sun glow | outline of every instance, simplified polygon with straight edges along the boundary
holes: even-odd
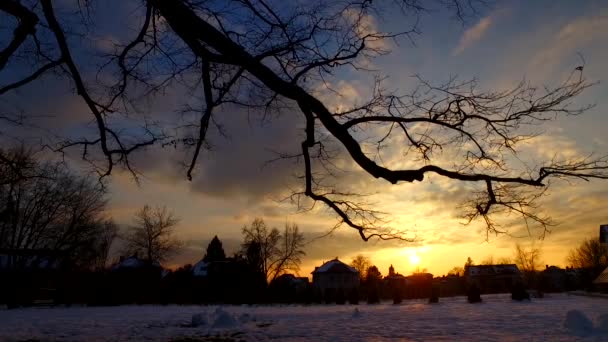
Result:
[[[411,254],[409,257],[409,261],[412,266],[416,266],[419,265],[420,261],[420,257],[416,254]]]

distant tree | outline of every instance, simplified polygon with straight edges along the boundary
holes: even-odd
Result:
[[[359,276],[362,281],[366,278],[367,270],[371,265],[371,261],[369,258],[360,254],[356,256],[355,256],[351,262],[351,266],[356,269],[359,273]]]
[[[75,174],[60,162],[42,162],[36,159],[35,154],[23,147],[0,151],[0,248],[33,252],[41,258],[55,258],[77,268],[94,268],[105,263],[109,248],[115,236],[111,233],[115,226],[105,215],[106,193],[105,187],[96,178],[82,177]],[[19,267],[30,258],[16,258],[11,258],[10,267]]]
[[[542,262],[540,259],[541,255],[541,250],[539,246],[532,245],[527,248],[522,246],[518,242],[515,246],[515,253],[514,257],[515,263],[520,270],[523,274],[525,280],[529,286],[537,286],[540,284],[536,284],[537,277],[536,276],[536,272],[540,269]],[[515,297],[519,298],[523,296],[517,293]]]
[[[428,272],[427,268],[420,268],[420,266],[417,266],[415,270],[413,272],[414,274],[423,273],[424,273]]]
[[[467,259],[465,263],[465,270],[467,266],[471,266],[475,265],[474,261],[469,257],[467,257]]]
[[[134,224],[130,226],[124,238],[127,242],[125,252],[129,254],[136,254],[144,257],[147,262],[160,262],[165,260],[177,251],[181,246],[181,242],[173,237],[173,230],[179,221],[172,212],[168,211],[165,207],[157,207],[153,208],[148,205],[146,205],[135,214]]]
[[[242,229],[242,233],[244,237],[244,241],[243,245],[244,253],[247,257],[249,263],[255,267],[268,278],[270,271],[270,264],[279,252],[277,247],[280,236],[280,232],[275,228],[269,229],[262,218],[255,218],[250,226],[244,226]]]
[[[209,262],[222,261],[226,259],[225,253],[221,242],[216,234],[207,247],[207,251],[203,259],[204,262]]]
[[[374,265],[373,265],[369,267],[368,268],[366,272],[366,279],[365,277],[366,282],[371,283],[377,283],[381,281],[382,279],[382,275],[378,268]]]
[[[513,260],[511,258],[507,257],[499,257],[496,261],[497,264],[512,264],[513,262]]]
[[[480,265],[494,265],[495,263],[493,255],[489,255],[480,262]]]
[[[293,224],[286,224],[283,234],[280,235],[278,249],[277,247],[278,252],[275,259],[271,263],[270,267],[272,276],[271,279],[273,280],[288,271],[293,271],[297,272],[301,263],[301,258],[306,254],[303,250],[304,242],[304,238],[297,225],[292,223]]]
[[[246,249],[244,253],[247,264],[254,270],[261,274],[266,275],[265,271],[264,264],[262,249],[261,244],[257,241],[252,241],[246,245]]]
[[[521,244],[517,243],[515,246],[515,253],[514,257],[515,263],[520,270],[526,274],[530,274],[535,272],[540,269],[542,262],[540,259],[542,252],[540,247],[532,245],[527,248],[522,246]]]
[[[578,268],[586,268],[592,270],[594,275],[599,273],[608,266],[608,247],[600,242],[598,239],[592,238],[583,241],[578,247],[571,250],[567,258],[568,263],[573,267]]]
[[[365,285],[367,292],[367,302],[370,304],[378,303],[380,299],[379,296],[380,296],[379,289],[382,278],[381,272],[379,270],[374,264],[367,269],[365,281]]]
[[[249,263],[265,275],[267,281],[271,281],[282,274],[289,270],[297,271],[301,262],[301,257],[305,254],[303,250],[304,242],[304,238],[297,225],[293,224],[286,224],[282,235],[277,228],[269,229],[261,218],[257,218],[248,226],[244,226],[242,232],[244,236],[243,251],[247,258]]]
[[[459,266],[454,266],[449,272],[448,270],[448,275],[463,276],[464,274],[464,268]]]
[[[101,270],[105,268],[107,264],[110,255],[110,251],[114,242],[119,234],[119,229],[115,222],[111,220],[107,220],[101,223],[97,223],[101,225],[93,247],[94,255],[94,269]]]
[[[508,257],[504,257],[494,258],[494,256],[493,255],[489,255],[484,259],[480,262],[480,265],[492,265],[507,264],[511,264],[512,260]]]

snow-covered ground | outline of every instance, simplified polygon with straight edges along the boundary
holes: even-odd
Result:
[[[431,305],[423,301],[406,301],[400,305],[384,304],[376,305],[248,306],[150,306],[30,308],[0,311],[0,341],[41,340],[65,341],[184,340],[201,340],[216,336],[238,340],[343,341],[381,341],[385,340],[450,341],[608,341],[608,307],[608,299],[552,294],[543,299],[534,299],[530,302],[512,302],[509,295],[486,295],[482,304],[467,304],[464,297],[441,298],[440,303]]]

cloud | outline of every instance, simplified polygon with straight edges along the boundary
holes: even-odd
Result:
[[[294,154],[299,153],[300,144],[303,139],[302,125],[299,113],[293,111],[263,123],[249,121],[245,113],[224,113],[218,118],[230,136],[227,140],[217,136],[212,138],[216,142],[216,147],[209,152],[206,151],[198,164],[192,185],[192,190],[205,194],[223,197],[234,197],[245,196],[251,199],[255,199],[285,190],[296,179],[292,177],[297,170],[294,160],[280,160],[271,163],[267,162],[278,158],[280,154]]]
[[[608,31],[608,14],[604,13],[596,16],[587,17],[580,17],[569,22],[561,27],[533,57],[531,63],[531,70],[540,70],[549,73],[562,63],[566,57],[576,57],[577,52],[583,53],[587,50],[591,49],[595,52],[593,56],[595,60],[601,60],[600,56],[606,54],[605,43],[606,43],[605,32]],[[598,57],[595,48],[603,49]],[[578,63],[582,62],[579,58]]]
[[[453,50],[452,54],[457,55],[461,54],[464,50],[470,47],[482,39],[495,20],[491,15],[490,15],[483,18],[476,24],[472,27],[466,30],[463,34],[457,47]]]
[[[350,25],[354,25],[354,30],[358,37],[362,38],[366,37],[366,47],[373,49],[373,50],[384,51],[388,50],[390,46],[387,39],[381,38],[374,38],[374,36],[382,35],[382,32],[379,30],[376,18],[370,14],[362,13],[358,10],[352,9],[347,9],[342,14],[344,18],[348,23]]]

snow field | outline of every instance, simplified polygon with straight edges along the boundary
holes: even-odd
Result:
[[[31,339],[69,341],[138,341],[143,340],[164,341],[190,338],[194,340],[217,336],[239,340],[262,341],[268,340],[295,341],[380,341],[391,340],[422,341],[608,341],[608,299],[552,294],[543,299],[515,303],[506,295],[483,295],[484,303],[469,305],[464,297],[441,298],[439,304],[428,304],[424,301],[405,301],[398,306],[387,303],[376,305],[320,305],[302,306],[298,305],[270,306],[153,306],[81,307],[31,308],[11,310],[0,310],[0,341],[15,341]]]

